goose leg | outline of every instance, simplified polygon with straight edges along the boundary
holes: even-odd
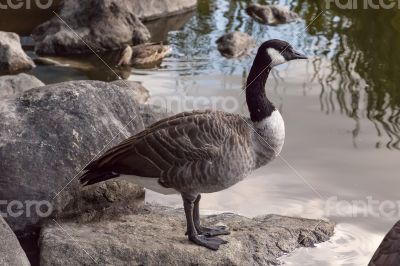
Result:
[[[199,235],[196,230],[193,219],[194,202],[196,198],[197,197],[189,194],[182,194],[184,205],[185,214],[187,222],[187,233],[189,240],[198,245],[214,250],[218,250],[220,245],[225,244],[228,242],[224,240],[217,237],[207,237],[203,235]]]
[[[195,200],[194,205],[193,218],[195,227],[199,235],[200,234],[209,237],[221,235],[229,235],[230,233],[226,228],[225,226],[218,226],[214,228],[210,228],[204,227],[200,225],[200,217],[199,204],[201,197],[200,193]]]

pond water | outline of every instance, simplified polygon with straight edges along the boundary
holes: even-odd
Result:
[[[79,58],[59,59],[70,64],[70,68],[46,66],[38,67],[30,72],[46,83],[80,79],[117,80],[114,72],[126,79],[142,82],[152,95],[151,102],[162,105],[176,112],[196,108],[213,108],[247,114],[244,96],[241,92],[253,59],[252,55],[239,59],[225,59],[217,52],[215,42],[223,33],[235,30],[244,31],[253,36],[258,44],[272,38],[287,40],[297,49],[309,55],[310,60],[294,62],[274,70],[267,84],[268,95],[280,110],[285,120],[287,133],[285,146],[280,158],[255,172],[244,181],[225,191],[204,196],[202,202],[204,212],[232,211],[248,216],[253,216],[271,213],[334,220],[337,224],[334,237],[316,248],[300,249],[281,260],[288,265],[366,265],[386,232],[399,218],[400,115],[400,49],[400,11],[396,9],[390,10],[341,10],[334,7],[327,9],[324,1],[257,1],[261,3],[279,3],[290,7],[304,18],[299,22],[277,26],[260,25],[247,16],[244,10],[248,4],[255,1],[200,0],[196,11],[185,15],[152,22],[148,25],[157,41],[167,41],[172,47],[172,54],[154,69],[109,69],[94,55]],[[148,190],[147,201],[181,207],[181,199],[177,196],[163,196]],[[32,23],[24,24],[15,28],[24,36],[32,28]],[[102,55],[109,64],[114,65],[116,53]],[[31,50],[28,37],[24,41],[26,50]],[[3,21],[0,25],[0,29],[6,30],[10,27]]]

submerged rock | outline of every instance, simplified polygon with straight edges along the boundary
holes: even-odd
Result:
[[[56,16],[50,20],[38,26],[33,33],[33,37],[36,43],[34,48],[38,54],[61,55],[92,53],[91,49],[97,52],[120,49],[127,44],[131,44],[135,45],[143,43],[149,40],[151,36],[147,29],[136,16],[134,5],[131,0],[90,0],[86,1],[74,0],[65,0],[60,13],[62,20]]]
[[[262,5],[254,4],[246,8],[246,12],[258,22],[263,24],[274,25],[292,22],[297,20],[299,18],[298,14],[292,11],[288,8],[284,6],[274,5]]]
[[[97,81],[74,81],[45,86],[29,90],[14,98],[8,98],[0,102],[0,168],[0,199],[10,202],[16,200],[23,203],[23,214],[16,217],[11,216],[5,217],[11,228],[21,236],[36,230],[43,217],[38,211],[31,211],[30,215],[26,215],[26,204],[30,201],[39,201],[43,206],[48,201],[54,204],[52,208],[60,212],[69,206],[75,206],[80,203],[74,203],[82,193],[77,177],[84,166],[102,152],[126,138],[145,128],[137,108],[138,103],[134,100],[135,94],[132,89]],[[0,207],[0,211],[4,211],[6,207],[3,203]]]
[[[5,97],[14,96],[18,95],[18,94],[31,89],[34,88],[44,86],[45,84],[35,77],[27,74],[21,73],[22,74],[14,75],[0,76],[0,99]]]
[[[146,21],[157,19],[163,17],[176,15],[182,13],[187,12],[196,8],[197,4],[197,0],[145,0],[147,1],[139,0],[132,0],[131,3],[134,8],[135,13],[141,20]]]
[[[239,57],[247,54],[251,49],[255,47],[255,42],[251,36],[246,33],[236,31],[232,32],[226,34],[219,38],[216,42],[218,46],[218,49],[223,56],[230,58],[235,57]]]
[[[0,215],[0,265],[15,266],[31,266],[26,255],[19,243],[17,238],[12,231],[8,225]]]
[[[265,265],[278,263],[277,258],[299,247],[308,247],[327,240],[334,234],[334,224],[330,222],[272,215],[251,219],[229,213],[204,217],[203,222],[210,225],[223,224],[229,227],[231,231],[231,235],[221,237],[230,242],[216,252],[190,243],[185,235],[185,221],[183,211],[163,207],[147,206],[132,215],[124,215],[110,219],[87,223],[57,220],[57,224],[51,221],[42,228],[39,244],[40,246],[41,266],[72,265],[86,265],[90,264],[107,265],[250,265]]]
[[[10,74],[32,69],[35,65],[31,58],[24,52],[21,45],[19,36],[17,34],[9,32],[4,32],[0,31],[0,74]]]

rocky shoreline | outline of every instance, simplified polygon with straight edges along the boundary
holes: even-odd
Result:
[[[148,93],[140,84],[129,82],[129,87],[123,82],[73,81],[39,87],[9,95],[1,101],[0,116],[5,123],[0,128],[0,158],[3,162],[0,167],[0,182],[5,185],[0,188],[1,198],[8,201],[17,200],[23,202],[28,200],[51,201],[52,213],[45,217],[32,213],[30,217],[6,217],[6,220],[21,239],[29,238],[33,246],[40,231],[40,265],[60,265],[64,264],[85,265],[90,258],[76,243],[85,243],[84,249],[102,265],[116,265],[135,264],[156,265],[158,259],[163,258],[165,265],[176,264],[219,265],[226,263],[233,265],[261,265],[278,263],[277,258],[299,247],[309,247],[329,239],[334,231],[334,224],[330,222],[272,215],[251,219],[232,214],[215,215],[203,218],[205,223],[213,224],[222,223],[231,228],[232,234],[225,238],[231,242],[217,253],[190,244],[184,234],[184,218],[182,211],[159,206],[143,205],[144,189],[122,181],[111,181],[87,188],[81,188],[76,180],[72,180],[66,189],[62,189],[89,160],[106,146],[108,141],[117,136],[111,143],[116,143],[169,114],[159,107],[146,105]],[[133,114],[135,119],[128,123]],[[7,212],[2,205],[2,213]],[[69,233],[75,240],[70,240]],[[103,242],[98,239],[108,239]]]
[[[41,249],[40,261],[42,266],[95,264],[100,265],[161,265],[216,265],[274,265],[279,263],[278,258],[300,247],[311,247],[318,243],[328,240],[334,233],[334,224],[326,221],[287,217],[276,215],[267,215],[251,219],[231,213],[227,213],[203,217],[203,222],[208,225],[225,225],[231,230],[231,234],[223,237],[229,243],[216,252],[208,250],[190,243],[185,235],[185,222],[183,210],[178,210],[166,207],[151,205],[145,205],[132,214],[87,222],[52,220],[46,223],[41,231],[39,244]]]

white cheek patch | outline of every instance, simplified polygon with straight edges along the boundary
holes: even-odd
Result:
[[[280,52],[273,48],[269,48],[268,47],[267,52],[271,59],[271,67],[273,67],[287,62],[287,61],[284,57]]]

